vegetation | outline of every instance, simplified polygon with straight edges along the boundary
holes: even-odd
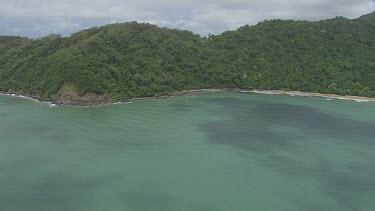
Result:
[[[106,95],[112,99],[121,100],[137,97],[161,96],[183,90],[209,88],[275,89],[303,91],[375,97],[375,12],[354,20],[338,17],[333,19],[314,22],[283,20],[264,21],[254,26],[244,26],[235,31],[229,31],[217,36],[201,37],[190,32],[174,29],[162,28],[149,24],[133,22],[121,24],[115,24],[83,30],[68,37],[53,35],[34,40],[25,38],[0,36],[0,92],[20,92],[45,98],[71,93],[81,96],[89,94]]]

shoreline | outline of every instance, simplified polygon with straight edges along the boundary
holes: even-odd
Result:
[[[375,102],[375,98],[366,97],[358,96],[341,95],[331,94],[325,94],[314,92],[307,92],[295,91],[275,90],[254,90],[246,91],[248,90],[244,90],[240,92],[246,93],[246,92],[262,94],[272,94],[279,95],[281,94],[293,96],[312,97],[320,97],[330,99],[346,100],[350,100],[360,102]]]
[[[204,93],[221,92],[244,93],[262,94],[273,95],[287,95],[291,96],[312,97],[320,97],[330,99],[345,100],[349,100],[359,102],[375,102],[375,98],[364,97],[358,96],[351,96],[345,95],[345,96],[333,94],[325,94],[314,92],[289,91],[281,90],[261,90],[231,89],[216,89],[207,89],[187,90],[179,91],[174,94],[156,97],[140,97],[122,101],[117,101],[107,98],[100,98],[89,101],[85,101],[85,98],[83,97],[76,101],[72,100],[65,100],[58,98],[52,98],[44,99],[38,96],[32,95],[22,95],[21,93],[17,92],[12,93],[8,92],[0,92],[0,96],[9,96],[22,98],[30,100],[47,104],[51,107],[60,106],[82,106],[86,107],[93,106],[112,105],[123,104],[129,104],[135,102],[150,100],[157,100],[168,99],[177,96],[182,96],[187,95]]]
[[[176,96],[180,96],[194,94],[214,92],[230,91],[225,89],[198,89],[196,90],[189,90],[177,91],[174,93],[169,95],[152,97],[138,97],[126,100],[113,100],[109,98],[103,98],[99,97],[95,99],[91,98],[86,98],[85,96],[76,98],[71,98],[71,99],[55,97],[48,98],[44,98],[34,95],[25,95],[20,92],[0,92],[0,96],[8,96],[21,98],[31,100],[37,102],[43,103],[49,105],[50,107],[61,106],[80,106],[85,107],[98,106],[109,105],[128,104],[141,101],[152,100],[157,100],[168,99]]]

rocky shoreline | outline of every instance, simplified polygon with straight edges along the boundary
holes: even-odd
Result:
[[[244,93],[267,94],[281,95],[280,94],[295,96],[316,97],[323,97],[329,99],[351,100],[359,102],[375,102],[375,98],[371,98],[358,96],[344,96],[332,94],[326,94],[311,92],[290,91],[278,90],[256,90],[234,89],[199,89],[197,90],[187,90],[179,91],[173,94],[169,95],[154,97],[143,97],[128,99],[130,100],[118,101],[114,100],[105,95],[100,95],[88,94],[84,96],[56,96],[48,98],[43,98],[39,96],[35,95],[25,95],[20,92],[0,92],[0,95],[19,97],[31,100],[45,103],[51,106],[63,105],[80,106],[98,106],[103,105],[124,104],[147,100],[155,100],[166,99],[170,98],[174,96],[189,95],[202,93],[217,92],[227,92]]]
[[[103,105],[124,104],[131,103],[140,101],[151,100],[155,100],[166,99],[170,98],[174,96],[186,95],[202,93],[211,92],[226,91],[230,90],[218,89],[201,89],[199,90],[191,90],[185,91],[187,90],[180,91],[170,95],[159,96],[151,97],[139,97],[121,101],[117,100],[110,99],[107,95],[101,95],[87,94],[84,96],[71,95],[63,96],[55,96],[48,98],[44,98],[37,95],[28,95],[21,92],[0,92],[0,95],[18,97],[40,102],[45,103],[51,106],[61,106],[65,105],[70,106],[98,106]]]

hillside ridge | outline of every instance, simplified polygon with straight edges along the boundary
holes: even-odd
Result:
[[[72,102],[81,100],[93,102],[97,99],[111,101],[124,100],[141,97],[157,97],[166,96],[184,90],[208,89],[212,88],[286,90],[331,94],[375,97],[375,16],[375,12],[355,19],[348,19],[341,17],[319,21],[270,20],[261,22],[253,26],[245,25],[236,30],[206,37],[202,37],[189,31],[165,28],[146,23],[131,22],[114,24],[83,30],[65,38],[54,34],[35,40],[18,37],[0,36],[0,92],[19,93],[30,96],[35,96],[39,99],[54,99],[69,98]]]

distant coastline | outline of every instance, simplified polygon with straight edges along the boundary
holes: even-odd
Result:
[[[9,96],[23,98],[44,103],[52,107],[59,105],[86,106],[114,105],[117,104],[126,104],[141,101],[150,100],[154,100],[167,99],[176,96],[190,95],[203,93],[218,92],[248,93],[258,94],[279,95],[301,96],[304,97],[321,97],[329,99],[350,100],[360,102],[375,102],[375,98],[371,98],[358,96],[344,96],[333,94],[325,94],[313,92],[290,91],[280,90],[257,90],[235,89],[217,89],[214,88],[210,89],[184,90],[170,95],[154,97],[142,97],[134,98],[122,101],[118,101],[108,98],[89,98],[85,97],[77,98],[74,100],[71,99],[67,100],[63,98],[54,97],[50,98],[42,98],[38,96],[32,95],[25,95],[17,92],[13,93],[5,92],[0,92],[0,96]]]

